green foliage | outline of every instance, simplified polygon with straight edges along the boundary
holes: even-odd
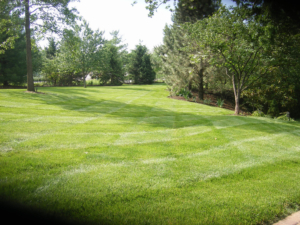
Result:
[[[203,102],[205,104],[210,105],[211,101],[211,99],[204,99]]]
[[[191,33],[191,37],[200,45],[209,57],[210,64],[220,67],[225,69],[227,77],[232,81],[233,89],[235,94],[236,104],[236,114],[239,114],[239,100],[242,93],[248,88],[264,76],[274,70],[274,59],[272,55],[276,50],[273,46],[273,38],[270,34],[273,28],[270,23],[266,26],[259,23],[252,17],[248,13],[246,9],[237,7],[229,9],[222,6],[214,15],[208,18],[189,26],[189,32]]]
[[[0,82],[4,85],[19,85],[23,84],[26,80],[26,53],[25,48],[26,50],[25,36],[24,32],[20,32],[16,35],[19,37],[14,40],[14,47],[6,50],[3,54],[0,54]],[[32,55],[33,71],[36,72],[40,71],[42,62],[41,52],[37,47],[35,43],[35,39],[32,39]],[[0,42],[3,40],[0,34]]]
[[[176,92],[176,96],[181,96],[185,97],[186,95],[187,98],[191,98],[193,96],[191,92],[192,91],[187,90],[183,88],[181,88],[180,91]]]
[[[130,76],[134,81],[134,83],[139,84],[151,84],[154,82],[155,76],[155,72],[152,67],[151,58],[151,57],[146,46],[140,44],[134,49],[130,55],[130,62],[128,71],[130,75]]]
[[[218,99],[217,102],[218,107],[222,108],[223,104],[224,104],[224,100],[220,99]]]
[[[54,38],[50,38],[48,39],[49,43],[48,47],[45,48],[46,53],[46,57],[49,59],[53,59],[56,56],[57,52],[58,44],[55,40]]]
[[[265,115],[262,111],[258,110],[254,111],[252,114],[252,116],[259,117],[264,117]]]
[[[111,43],[108,43],[104,45],[103,52],[104,60],[105,60],[102,67],[102,72],[100,76],[100,81],[104,84],[106,84],[109,80],[111,85],[121,85],[123,82],[125,73],[123,65],[122,55],[119,51],[119,48]]]
[[[282,113],[280,113],[284,115],[282,115],[277,117],[276,119],[286,121],[296,121],[294,119],[287,117],[287,114],[286,113]]]
[[[190,58],[188,52],[184,50],[188,43],[185,37],[184,30],[175,24],[172,26],[165,26],[164,30],[164,34],[163,45],[156,47],[154,52],[161,58],[161,73],[165,75],[165,81],[170,88],[172,93],[176,95],[176,92],[182,88],[187,88],[191,82],[192,78],[194,74],[190,72],[193,67],[190,62]]]
[[[26,45],[25,41],[24,34],[20,33],[18,34],[19,38],[15,39],[14,48],[8,49],[4,52],[6,53],[0,55],[0,83],[3,83],[3,85],[8,85],[10,82],[10,84],[19,85],[24,82],[26,81],[26,54],[25,49]]]
[[[192,23],[207,17],[211,16],[218,8],[220,4],[220,0],[208,0],[194,1],[196,0],[191,1],[183,0],[179,0],[176,8],[174,17],[177,22],[182,23],[188,22],[192,22]]]
[[[11,14],[12,20],[10,21],[16,21],[15,25],[18,26],[20,23],[24,26],[26,34],[26,47],[27,67],[27,91],[34,91],[33,74],[33,69],[31,64],[32,58],[32,48],[31,44],[32,40],[31,30],[33,30],[36,37],[42,37],[45,33],[49,31],[53,32],[58,33],[62,30],[62,22],[64,25],[68,25],[74,22],[77,17],[76,17],[75,13],[78,12],[74,9],[69,9],[68,4],[73,0],[36,0],[32,1],[28,0],[21,1],[15,0],[10,1],[1,1],[0,8],[1,12],[4,7],[6,9],[5,13]],[[18,23],[20,19],[23,22]],[[0,26],[2,23],[0,21]]]
[[[102,63],[101,65],[103,55],[101,50],[102,50],[104,42],[103,36],[104,32],[97,30],[95,31],[90,28],[88,22],[84,20],[81,25],[75,25],[72,30],[65,30],[63,39],[61,44],[60,57],[64,65],[68,70],[80,75],[84,83],[84,87],[86,87],[85,79],[88,74],[94,72],[99,72],[101,69]]]
[[[271,100],[269,103],[268,111],[267,114],[273,116],[271,117],[275,117],[279,115],[279,111],[278,104],[276,100]]]

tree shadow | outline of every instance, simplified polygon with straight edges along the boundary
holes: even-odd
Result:
[[[226,127],[239,127],[239,129],[260,129],[253,126],[244,126],[254,124],[278,124],[285,133],[292,129],[296,129],[300,128],[300,123],[296,122],[283,122],[272,119],[255,117],[233,116],[233,111],[221,109],[216,107],[169,99],[174,102],[174,106],[184,104],[192,104],[191,109],[198,109],[197,114],[182,110],[177,111],[155,105],[149,105],[146,98],[144,103],[139,101],[137,104],[134,104],[134,97],[125,102],[117,99],[125,96],[120,96],[116,98],[102,97],[101,94],[107,94],[107,92],[102,92],[97,88],[92,88],[86,89],[79,87],[80,88],[49,89],[45,89],[46,95],[31,95],[30,98],[37,100],[43,104],[58,107],[64,110],[76,112],[80,116],[95,116],[99,115],[128,120],[132,123],[136,123],[142,120],[149,126],[153,127],[170,128],[179,128],[191,126],[210,126],[219,128]],[[113,89],[142,91],[140,92],[152,92],[146,88],[117,87]],[[271,129],[264,130],[269,134],[278,133],[278,131]],[[97,98],[89,98],[87,93],[97,94]],[[22,97],[20,92],[10,93],[16,97]],[[200,111],[203,107],[203,112]],[[134,94],[132,92],[128,94]]]

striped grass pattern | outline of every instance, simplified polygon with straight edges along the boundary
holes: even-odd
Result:
[[[58,215],[85,223],[126,224],[266,224],[277,220],[282,216],[296,210],[300,202],[300,122],[283,122],[267,118],[232,116],[233,112],[225,109],[166,98],[168,94],[164,85],[154,85],[140,86],[125,85],[118,87],[90,87],[38,88],[46,94],[30,94],[20,90],[0,90],[0,196],[33,208],[38,208],[50,215]]]

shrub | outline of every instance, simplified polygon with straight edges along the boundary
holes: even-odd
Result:
[[[183,96],[186,100],[189,100],[189,96],[186,92]]]
[[[280,116],[275,119],[286,121],[289,121],[289,118],[288,118],[286,113],[282,113],[280,114],[284,114]],[[290,121],[296,121],[294,119],[290,118]]]
[[[209,105],[210,105],[211,101],[211,99],[204,99],[203,103]]]
[[[217,105],[220,107],[222,107],[224,103],[224,100],[218,99],[217,101]]]
[[[254,111],[252,114],[252,116],[260,117],[264,117],[265,116],[263,112],[258,109],[259,110]]]
[[[190,91],[186,90],[183,88],[181,88],[179,92],[176,93],[176,96],[182,96],[186,98],[185,96],[188,96],[186,97],[191,98],[192,97],[192,93]]]

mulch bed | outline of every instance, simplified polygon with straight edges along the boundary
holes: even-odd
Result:
[[[21,86],[13,86],[9,85],[7,86],[0,86],[0,89],[27,89],[27,87]]]
[[[210,102],[209,106],[218,107],[218,105],[216,104],[219,97],[216,95],[209,93],[211,94],[204,94],[204,99],[209,99],[211,100],[211,104]],[[227,100],[224,100],[224,103],[222,107],[223,108],[234,111],[235,109],[235,103]],[[198,95],[197,93],[193,92],[193,96],[196,97],[196,102],[192,101],[192,99],[188,100],[190,102],[201,104],[205,104],[203,102],[203,100],[199,100]],[[242,108],[241,110],[240,108],[240,115],[251,115],[251,113],[247,111],[248,110]],[[187,101],[185,98],[181,96],[174,96],[170,97],[169,95],[169,98],[185,101]],[[206,105],[208,105],[207,103]],[[234,115],[233,113],[232,115]]]

